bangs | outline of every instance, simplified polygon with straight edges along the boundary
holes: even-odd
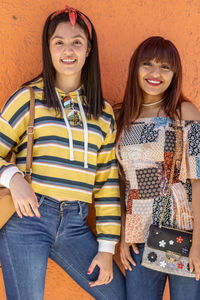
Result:
[[[180,60],[178,52],[176,48],[171,42],[160,37],[152,37],[154,38],[147,39],[145,43],[142,44],[140,50],[140,54],[141,54],[139,58],[140,63],[146,61],[155,60],[156,62],[167,63],[171,68],[174,73],[178,70],[180,64]]]
[[[58,24],[63,22],[63,23],[67,22],[71,23],[69,18],[69,14],[64,12],[64,13],[58,15],[53,18],[50,22],[48,30],[48,40],[50,39],[56,29],[56,28]],[[76,24],[78,24],[84,32],[89,42],[89,35],[87,27],[85,23],[81,18],[79,15],[77,15]]]

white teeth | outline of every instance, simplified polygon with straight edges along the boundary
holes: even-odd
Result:
[[[68,63],[75,62],[75,59],[62,59],[62,61]]]
[[[161,82],[161,81],[147,80],[149,82],[155,84],[160,84]]]

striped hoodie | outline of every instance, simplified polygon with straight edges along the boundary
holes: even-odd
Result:
[[[69,122],[73,146],[73,150],[70,143],[69,132],[62,114],[57,114],[54,108],[48,108],[43,98],[43,80],[41,79],[32,85],[35,92],[35,124],[33,154],[32,173],[32,188],[37,193],[53,197],[59,200],[76,200],[91,203],[93,195],[95,200],[97,237],[99,244],[99,251],[114,252],[115,245],[119,238],[120,230],[120,209],[119,192],[118,171],[115,153],[115,144],[116,127],[112,108],[109,103],[105,101],[105,107],[101,116],[98,120],[93,118],[89,119],[86,118],[87,134],[87,141],[85,141],[85,127],[81,118],[79,101],[81,100],[82,106],[84,110],[85,96],[81,95],[81,89],[71,92],[67,95],[63,91],[56,89],[59,97],[63,102],[64,111],[69,121],[74,119],[76,115],[80,116],[78,123]],[[25,168],[27,149],[27,137],[26,130],[28,125],[29,115],[30,92],[26,87],[22,87],[10,97],[2,109],[0,117],[0,184],[9,187],[9,181],[14,173],[21,171],[24,172]],[[17,159],[15,166],[3,160],[11,149],[15,151]],[[73,104],[73,109],[70,108],[69,101]],[[73,159],[69,154],[73,151]],[[87,166],[83,163],[87,158]]]

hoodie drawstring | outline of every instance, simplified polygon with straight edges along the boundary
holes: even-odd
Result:
[[[84,137],[84,168],[88,168],[87,158],[88,154],[88,127],[86,118],[84,110],[79,96],[77,92],[77,98],[80,111],[83,123]],[[56,92],[60,105],[63,117],[68,131],[69,137],[70,158],[71,162],[72,160],[73,162],[74,158],[73,141],[71,128],[66,115],[65,110],[61,101],[60,96],[57,90],[56,91]]]
[[[77,98],[80,111],[83,123],[84,133],[84,168],[88,168],[87,158],[88,152],[88,127],[86,119],[85,113],[83,109],[82,103],[78,94]]]
[[[73,161],[74,159],[73,144],[72,134],[70,125],[69,124],[68,119],[67,119],[63,105],[58,92],[56,89],[56,92],[60,105],[62,112],[63,117],[68,131],[69,136],[69,140],[70,156],[70,160]]]

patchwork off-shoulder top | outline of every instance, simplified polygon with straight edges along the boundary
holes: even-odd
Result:
[[[192,192],[191,179],[200,179],[200,121],[185,121],[177,122],[177,133],[176,135],[174,122],[169,117],[154,117],[152,118],[139,118],[131,125],[130,130],[124,131],[120,141],[117,146],[117,156],[125,174],[126,184],[125,200],[126,204],[126,242],[144,243],[146,239],[149,227],[152,223],[158,225],[163,205],[167,195],[172,164],[173,157],[177,138],[176,162],[171,191],[163,223],[163,225],[185,230],[192,230]]]

